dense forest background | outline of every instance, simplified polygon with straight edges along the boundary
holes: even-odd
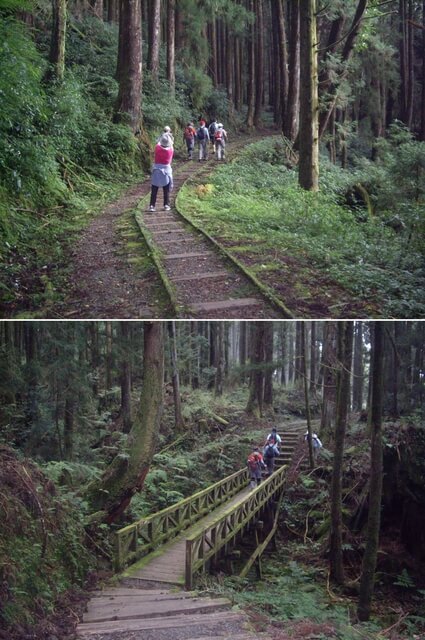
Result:
[[[310,465],[306,443],[301,439],[288,472],[288,485],[282,508],[277,547],[266,560],[266,578],[259,584],[233,577],[207,589],[229,590],[236,602],[252,607],[270,620],[317,625],[330,637],[345,639],[355,637],[375,638],[380,630],[392,627],[391,638],[407,638],[423,632],[424,468],[424,326],[422,322],[215,322],[143,323],[91,322],[7,322],[0,325],[1,371],[0,404],[1,508],[0,543],[2,555],[0,616],[9,636],[22,638],[29,628],[36,638],[72,633],[76,611],[86,601],[85,590],[110,574],[114,553],[113,531],[124,524],[172,504],[244,466],[252,446],[261,445],[273,424],[283,433],[287,424],[308,425],[321,436],[325,448],[317,462]],[[368,594],[367,574],[376,583],[373,602]],[[357,616],[370,622],[353,629]],[[378,545],[370,558],[370,544]]]
[[[338,220],[348,229],[345,260],[357,263],[357,271],[341,279],[342,286],[352,286],[352,295],[381,296],[369,313],[377,315],[388,300],[382,317],[418,317],[424,313],[422,272],[424,225],[423,215],[425,148],[425,9],[422,1],[409,0],[328,2],[275,0],[141,1],[62,0],[46,1],[1,0],[0,143],[0,208],[2,313],[18,313],[53,301],[64,280],[70,244],[93,214],[150,166],[150,148],[165,124],[171,125],[176,137],[177,158],[183,147],[181,132],[187,121],[216,116],[231,132],[282,131],[281,139],[254,154],[263,162],[254,176],[248,175],[256,166],[250,158],[244,191],[253,183],[258,189],[253,202],[247,201],[245,209],[256,214],[255,203],[282,181],[283,193],[275,193],[279,202],[290,201],[290,210],[279,213],[306,229],[307,239],[299,251],[314,251],[315,239],[329,237]],[[326,198],[316,201],[317,213],[303,222],[296,211],[310,206],[293,186],[291,176],[295,172],[302,187],[315,191],[319,185],[319,152],[322,175],[320,184]],[[333,249],[324,245],[314,259],[325,265]],[[333,276],[345,268],[338,256]],[[280,232],[273,218],[262,222]]]

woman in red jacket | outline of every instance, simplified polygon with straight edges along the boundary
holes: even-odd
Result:
[[[158,143],[155,147],[154,156],[154,162],[152,170],[152,180],[151,195],[149,211],[154,213],[158,189],[162,186],[164,197],[164,210],[170,210],[170,190],[172,189],[173,179],[171,163],[174,151],[171,137],[165,132],[160,138]]]

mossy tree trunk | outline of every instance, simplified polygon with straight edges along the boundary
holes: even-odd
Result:
[[[90,485],[86,495],[89,504],[96,515],[96,520],[111,523],[117,520],[129,505],[133,496],[141,490],[153,456],[155,441],[159,428],[163,402],[164,348],[162,322],[144,322],[144,346],[142,388],[139,408],[129,435],[126,451],[115,458],[100,480]]]
[[[161,0],[151,0],[149,4],[150,15],[149,43],[147,62],[148,68],[151,72],[153,82],[158,82],[159,76],[159,59],[161,27]]]
[[[368,520],[366,546],[362,566],[362,571],[360,583],[360,592],[357,612],[360,621],[369,621],[374,584],[379,538],[382,489],[383,464],[382,437],[383,387],[384,331],[384,322],[373,322],[373,347],[371,377],[372,382],[370,419],[371,427],[371,459]]]
[[[299,183],[302,188],[313,191],[317,191],[319,187],[319,143],[318,120],[318,73],[317,50],[316,7],[316,0],[300,0],[300,72],[301,76],[300,93],[300,119],[299,142]]]
[[[334,433],[336,402],[336,354],[337,334],[336,323],[329,321],[325,323],[322,359],[321,368],[322,366],[323,397],[320,433],[330,441],[333,439]]]
[[[52,33],[50,49],[49,60],[52,66],[47,80],[55,79],[60,81],[63,79],[65,67],[65,51],[66,31],[67,9],[67,0],[52,0]]]
[[[344,575],[342,545],[342,486],[344,445],[350,396],[350,380],[352,356],[353,328],[353,322],[338,322],[338,344],[337,357],[338,361],[337,380],[337,394],[334,454],[331,490],[331,521],[329,557],[330,561],[330,576],[337,584],[344,584]]]

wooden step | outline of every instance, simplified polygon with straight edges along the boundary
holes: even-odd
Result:
[[[214,272],[209,272],[194,274],[184,275],[186,276],[173,277],[171,278],[172,282],[196,281],[200,279],[206,279],[210,278],[210,279],[222,277],[220,278],[227,278],[233,275],[225,271],[212,271]]]
[[[160,230],[157,231],[149,228],[149,232],[150,231],[156,236],[154,237],[161,235],[174,233],[172,234],[186,234],[187,232],[183,229],[178,228],[174,229]]]
[[[200,251],[198,252],[181,253],[164,255],[164,259],[168,260],[181,259],[195,258],[202,257],[209,257],[214,254],[211,252]]]
[[[83,616],[83,623],[87,624],[96,622],[101,623],[109,621],[113,621],[139,619],[147,618],[151,619],[160,617],[161,618],[183,614],[204,614],[219,611],[224,611],[230,608],[231,602],[225,598],[193,598],[168,599],[145,601],[131,599],[131,602],[127,603],[121,600],[116,603],[107,603],[94,601],[89,604],[88,610]]]
[[[175,592],[168,589],[142,589],[120,586],[118,587],[110,587],[96,591],[91,594],[91,597],[98,597],[102,598],[113,597],[148,597],[153,598],[162,595],[174,595],[172,594],[180,595],[182,592],[176,591]],[[184,592],[185,593],[191,594],[191,592]]]
[[[206,312],[214,311],[227,310],[252,306],[258,306],[262,304],[261,300],[253,298],[241,298],[239,299],[230,299],[226,300],[202,303],[195,303],[190,305],[190,309],[198,313],[205,311]]]
[[[118,632],[168,629],[175,629],[184,628],[190,631],[190,627],[200,627],[211,632],[216,627],[218,636],[221,626],[224,632],[226,624],[241,624],[246,621],[246,615],[238,612],[227,611],[204,614],[182,615],[176,616],[134,619],[109,621],[96,623],[82,623],[78,625],[77,630],[78,637],[87,637],[98,634],[112,634]]]

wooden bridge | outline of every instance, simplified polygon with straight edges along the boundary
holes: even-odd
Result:
[[[241,577],[246,576],[254,564],[261,576],[261,555],[275,536],[280,502],[286,485],[286,468],[296,442],[300,440],[300,430],[295,430],[284,435],[282,451],[273,474],[265,479],[254,489],[249,488],[248,470],[244,468],[178,503],[140,520],[118,531],[116,537],[115,569],[120,575],[122,587],[99,593],[92,599],[82,624],[78,628],[79,636],[84,638],[115,631],[140,632],[135,638],[172,639],[205,637],[197,628],[215,630],[204,634],[209,637],[254,638],[250,633],[239,634],[249,620],[245,613],[229,611],[231,604],[227,599],[200,598],[190,593],[198,577],[211,570],[224,567],[233,573],[237,562],[237,572]],[[175,587],[183,588],[188,596],[174,592]],[[188,626],[193,625],[193,634],[185,635]],[[173,628],[173,636],[164,630]]]

